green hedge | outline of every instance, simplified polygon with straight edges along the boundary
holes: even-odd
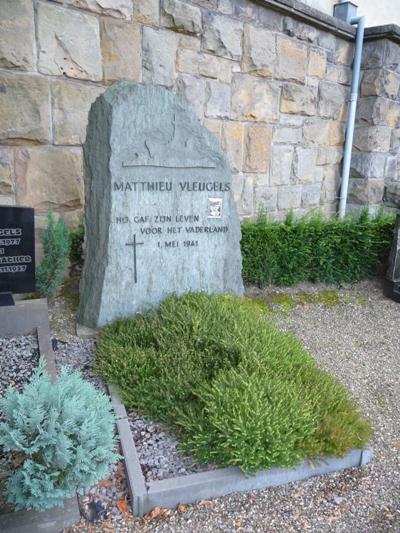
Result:
[[[254,222],[246,222],[242,224],[242,234],[243,278],[246,283],[263,287],[269,284],[287,286],[306,281],[340,284],[344,282],[354,282],[374,275],[386,260],[388,256],[393,235],[394,220],[392,216],[380,214],[373,218],[363,211],[359,217],[348,217],[344,219],[327,219],[320,215],[307,216],[296,220],[290,214],[283,223],[269,221],[264,215]]]

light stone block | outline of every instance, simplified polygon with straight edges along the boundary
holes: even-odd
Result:
[[[178,36],[173,32],[166,30],[157,30],[147,27],[143,27],[143,82],[157,84],[169,87],[173,87],[175,80],[175,66],[178,43]]]
[[[390,148],[391,132],[391,128],[386,126],[372,126],[368,127],[362,127],[356,128],[354,132],[353,145],[357,150],[368,152],[370,151],[377,152],[389,152]]]
[[[384,173],[386,180],[398,181],[400,177],[400,157],[399,153],[394,155],[389,155],[385,162],[385,171]]]
[[[15,204],[15,197],[12,195],[4,195],[0,194],[0,206],[14,206]]]
[[[383,39],[376,40],[364,42],[363,46],[362,55],[362,59],[361,68],[365,67],[370,69],[380,67],[383,65],[384,58],[385,54],[385,50],[387,41]]]
[[[104,88],[89,85],[61,80],[53,80],[51,85],[52,101],[53,133],[54,144],[59,145],[80,145],[85,141],[86,133],[86,128],[88,121],[88,115],[91,105],[96,98],[103,92]]]
[[[275,122],[278,118],[278,110],[279,88],[274,83],[264,79],[260,79],[246,75],[235,75],[233,79],[232,88],[232,118],[240,120],[266,122]]]
[[[191,50],[200,51],[201,45],[201,41],[200,36],[187,35],[183,34],[179,36],[179,48],[182,48]]]
[[[351,159],[351,164],[350,173],[352,177],[357,178],[375,179],[379,178],[381,179],[385,177],[385,166],[387,158],[387,153],[366,153],[353,151]]]
[[[303,137],[305,142],[310,144],[324,146],[334,146],[342,144],[344,142],[345,134],[345,124],[338,121],[324,119],[316,117],[311,117],[305,120],[303,128]]]
[[[241,1],[235,0],[234,3],[235,8],[234,13],[240,19],[256,26],[260,26],[274,32],[282,32],[283,26],[283,14],[273,9],[266,9],[264,5],[259,5],[255,2],[242,0]]]
[[[384,64],[391,70],[395,72],[400,73],[400,56],[399,58],[400,50],[399,41],[394,42],[394,40],[387,39],[386,44],[384,59]]]
[[[294,150],[293,146],[275,145],[272,150],[272,161],[270,173],[270,178],[269,182],[271,186],[288,185],[290,182],[293,171],[292,170]]]
[[[233,172],[241,171],[243,169],[244,149],[243,151],[244,143],[244,125],[240,122],[230,121],[226,121],[223,123],[222,134],[222,145],[230,163],[230,167]]]
[[[279,125],[276,127],[283,126],[281,127],[299,128],[303,126],[305,121],[305,117],[303,116],[298,116],[290,114],[284,115],[286,114],[281,114],[279,118]]]
[[[284,18],[283,27],[283,31],[287,34],[300,40],[312,43],[316,41],[318,36],[318,32],[316,28],[298,21],[293,18],[289,16]]]
[[[392,98],[397,98],[400,88],[400,75],[384,68],[385,69],[372,69],[366,70],[362,73],[361,88],[361,96],[376,96]]]
[[[290,113],[300,115],[313,116],[316,114],[317,106],[317,93],[315,88],[293,84],[285,83],[282,88],[280,103],[280,111],[283,113]]]
[[[233,4],[234,0],[218,0],[218,9],[221,13],[229,15],[233,15],[234,8]]]
[[[222,15],[217,14],[215,15],[211,15],[205,24],[205,29],[203,39],[203,44],[204,50],[211,52],[218,56],[229,58],[229,59],[240,60],[242,53],[243,24],[239,21]]]
[[[219,142],[223,141],[222,140],[222,128],[224,123],[223,121],[218,119],[214,119],[204,118],[203,121],[204,126],[214,135]]]
[[[12,149],[8,147],[0,147],[0,194],[5,195],[13,193],[13,160],[14,158]]]
[[[277,61],[276,46],[276,40],[275,35],[268,30],[248,25],[244,27],[244,37],[242,70],[249,73],[256,74],[261,76],[272,77],[274,72],[274,67]]]
[[[347,113],[347,99],[349,96],[349,91],[340,85],[333,83],[321,81],[319,84],[319,89],[318,110],[320,117],[329,118],[340,120],[345,120]]]
[[[230,99],[231,95],[230,86],[216,81],[208,80],[206,87],[206,100],[205,115],[210,118],[229,118],[230,112]]]
[[[305,208],[315,207],[320,204],[321,196],[321,183],[311,183],[313,184],[304,185],[302,190],[301,201],[301,206]]]
[[[183,75],[178,76],[176,85],[177,87],[177,93],[184,97],[189,106],[194,112],[199,119],[202,119],[204,115],[204,107],[206,95],[205,81],[196,77],[182,74]]]
[[[274,132],[273,139],[274,143],[283,143],[288,144],[292,143],[295,144],[299,143],[302,139],[302,132],[301,128],[289,127],[276,127]]]
[[[36,6],[38,50],[39,51],[38,66],[41,73],[48,75],[64,75],[71,78],[98,81],[102,80],[102,62],[100,44],[99,22],[95,16],[88,14],[45,3],[39,2]]]
[[[36,50],[33,5],[31,0],[1,0],[0,5],[0,67],[30,71],[34,70],[36,62],[35,52]]]
[[[141,32],[140,25],[135,23],[127,23],[109,18],[103,18],[101,28],[101,43],[103,63],[103,69],[104,81],[107,83],[122,79],[129,79],[137,81],[141,80],[142,61],[141,44]]]
[[[202,32],[202,16],[199,8],[178,0],[163,0],[163,8],[161,22],[164,27],[172,29],[175,31],[198,35]]]
[[[92,106],[85,146],[85,223],[86,231],[85,258],[80,287],[79,325],[94,328],[100,327],[120,317],[128,317],[154,307],[171,294],[181,295],[188,292],[227,293],[244,293],[241,275],[240,224],[233,197],[231,177],[227,163],[215,139],[187,108],[182,99],[161,87],[144,85],[123,81],[112,85]]]
[[[343,147],[333,147],[325,146],[318,149],[317,162],[318,165],[332,165],[341,162],[343,155]]]
[[[255,175],[253,179],[254,179],[254,192],[255,214],[262,212],[270,213],[274,213],[277,208],[277,187],[272,187],[268,186],[268,179],[267,175],[262,174],[260,175]]]
[[[22,142],[25,141],[45,142],[49,141],[51,137],[50,100],[50,92],[48,79],[36,75],[18,74],[4,71],[0,73],[0,140],[14,139]]]
[[[316,148],[310,148],[296,147],[295,152],[295,173],[299,181],[303,183],[309,183],[314,181],[314,176],[318,152]]]
[[[229,83],[231,82],[232,74],[232,61],[205,53],[199,53],[193,50],[187,49],[178,49],[177,54],[177,70],[180,72],[201,76],[213,79],[217,79],[222,82]]]
[[[133,15],[135,19],[142,23],[147,24],[154,25],[158,26],[160,19],[160,0],[134,0],[134,8]]]
[[[352,77],[352,71],[350,67],[336,65],[328,62],[327,67],[325,80],[333,82],[338,83],[343,85],[350,86]]]
[[[302,82],[304,83],[307,70],[307,47],[299,43],[294,39],[285,38],[279,35],[277,37],[277,48],[278,62],[275,74],[278,79],[290,80]]]
[[[328,127],[328,146],[342,146],[345,140],[345,132],[346,124],[344,121],[340,122],[336,120],[330,120]]]
[[[245,142],[245,154],[244,171],[248,172],[267,173],[270,167],[271,155],[272,133],[272,126],[267,126],[255,125],[253,126],[246,126],[244,138]]]
[[[133,7],[132,0],[52,0],[61,4],[68,5],[95,13],[111,17],[120,18],[128,20],[132,20]],[[140,3],[146,0],[140,0]]]
[[[333,33],[322,31],[320,31],[318,37],[318,45],[323,48],[327,49],[328,51],[332,53],[335,49],[336,45],[336,39],[334,34],[333,36]]]
[[[400,128],[396,129],[394,129],[392,130],[391,139],[391,150],[396,149],[400,146]]]
[[[378,98],[374,96],[370,96],[366,97],[363,97],[358,100],[357,107],[357,125],[386,125],[386,118],[389,112],[391,100],[384,98]],[[391,125],[391,127],[395,127],[395,125]]]
[[[340,184],[340,170],[339,165],[335,165],[330,167],[325,167],[324,170],[322,177],[321,175],[322,180],[321,197],[323,204],[327,202],[329,203],[333,202],[337,202],[339,198]]]
[[[319,48],[310,48],[309,51],[308,67],[307,74],[310,76],[315,77],[319,79],[324,79],[326,74],[327,62],[327,54],[325,49]]]
[[[293,185],[289,186],[284,186],[278,187],[278,194],[277,201],[279,210],[289,210],[298,208],[301,206],[301,202],[302,186],[298,185]]]
[[[235,202],[238,207],[238,211],[241,218],[252,218],[255,213],[254,182],[254,176],[250,174],[239,173],[232,175],[232,185]]]
[[[348,202],[356,204],[367,205],[381,204],[383,196],[385,181],[378,179],[374,180],[358,179],[351,178],[349,182],[348,197]]]
[[[354,42],[350,42],[336,37],[335,49],[333,59],[336,64],[342,64],[347,66],[351,66],[353,61],[354,53]]]
[[[56,209],[65,210],[80,208],[83,204],[82,153],[81,148],[64,148],[47,146],[43,147],[31,146],[33,147],[23,147],[15,149],[15,176],[16,196],[18,205],[24,205],[40,210]]]

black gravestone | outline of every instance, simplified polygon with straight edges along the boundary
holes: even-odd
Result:
[[[35,291],[35,250],[34,227],[34,208],[0,206],[0,293],[23,293]]]

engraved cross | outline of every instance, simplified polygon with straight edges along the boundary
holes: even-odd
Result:
[[[134,283],[137,283],[137,255],[136,248],[138,245],[142,245],[145,243],[141,242],[137,242],[136,239],[136,234],[134,234],[132,243],[126,243],[126,246],[133,246],[133,250],[134,258],[133,256],[134,264]]]

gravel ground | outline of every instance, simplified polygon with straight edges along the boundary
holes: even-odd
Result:
[[[189,457],[185,457],[182,452],[178,449],[178,440],[174,437],[173,433],[164,429],[161,425],[154,423],[137,413],[129,413],[129,418],[130,426],[144,476],[147,483],[152,480],[159,480],[203,471],[207,469],[196,465]]]
[[[298,532],[306,530],[321,533],[400,532],[400,389],[399,385],[400,367],[399,345],[400,305],[383,297],[379,282],[364,282],[353,288],[339,291],[341,304],[329,307],[319,304],[299,305],[290,311],[274,314],[273,319],[282,329],[293,332],[300,338],[321,367],[333,374],[347,387],[366,416],[371,419],[375,429],[375,435],[372,442],[375,454],[373,461],[367,466],[280,487],[227,496],[189,506],[181,506],[175,511],[156,510],[143,519],[134,518],[127,512],[119,522],[107,521],[93,527],[83,520],[67,533],[104,531],[123,532],[188,532]],[[310,287],[299,287],[302,291]]]
[[[27,336],[22,336],[6,339],[0,337],[0,397],[4,396],[9,385],[19,390],[28,382],[34,370],[37,366],[39,361],[38,341],[36,335],[31,335]]]

